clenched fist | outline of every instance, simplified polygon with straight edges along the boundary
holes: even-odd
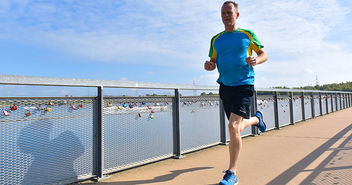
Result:
[[[246,58],[246,61],[249,66],[255,66],[257,64],[257,60],[256,57],[250,56]]]
[[[204,64],[204,69],[208,71],[211,71],[215,69],[216,67],[216,63],[211,61],[206,61]]]

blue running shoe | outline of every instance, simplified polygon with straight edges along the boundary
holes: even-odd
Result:
[[[263,115],[261,111],[257,111],[255,115],[259,120],[259,123],[256,125],[261,132],[265,132],[266,130],[266,125],[263,119]]]
[[[223,180],[220,181],[219,185],[238,185],[238,180],[236,176],[232,171],[228,170],[226,171],[225,172],[225,176],[224,174]]]

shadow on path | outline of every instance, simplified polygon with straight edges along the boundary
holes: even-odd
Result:
[[[136,185],[152,183],[163,182],[169,181],[182,174],[185,173],[201,170],[210,169],[214,167],[196,167],[198,168],[193,168],[180,170],[176,170],[170,171],[171,173],[164,175],[155,177],[155,178],[147,180],[126,181],[112,182],[106,182],[88,183],[83,185],[90,185],[94,184],[96,185],[100,184],[105,185],[105,184],[114,185]]]
[[[269,185],[286,184],[294,178],[299,174],[303,172],[311,172],[309,176],[305,178],[301,184],[308,184],[323,183],[324,180],[326,184],[327,183],[336,184],[341,184],[338,174],[333,174],[335,170],[352,170],[352,166],[350,164],[341,166],[334,166],[336,160],[332,160],[337,157],[337,160],[343,160],[349,155],[346,155],[348,150],[352,152],[352,135],[347,136],[347,137],[341,144],[337,149],[330,149],[339,139],[342,139],[345,134],[352,129],[352,124],[331,138],[326,142],[318,148],[294,165],[268,183]],[[311,170],[305,170],[308,166],[325,152],[333,150],[333,152],[327,157],[315,168]],[[343,153],[346,157],[338,156],[339,151],[344,151]],[[345,178],[351,178],[346,180],[348,181],[352,181],[352,178],[350,175]]]

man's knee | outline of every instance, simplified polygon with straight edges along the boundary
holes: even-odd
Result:
[[[230,132],[233,133],[240,133],[242,128],[242,124],[243,118],[241,116],[231,113],[231,114],[228,126]]]
[[[239,121],[235,121],[233,122],[229,122],[228,127],[230,132],[233,133],[239,133],[241,132],[241,128],[240,123]]]

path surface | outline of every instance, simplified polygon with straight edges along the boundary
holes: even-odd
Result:
[[[281,128],[280,130],[273,130],[256,137],[248,137],[243,139],[243,146],[239,162],[238,175],[239,181],[241,185],[255,185],[270,184],[279,185],[290,184],[294,185],[301,184],[339,184],[343,185],[352,184],[352,108],[343,110],[303,122]],[[109,176],[110,178],[100,181],[98,184],[91,181],[84,182],[84,185],[90,184],[117,185],[213,185],[218,183],[223,176],[222,171],[227,169],[228,163],[228,146],[219,146],[188,154],[183,159],[170,159],[136,168],[116,173]]]

